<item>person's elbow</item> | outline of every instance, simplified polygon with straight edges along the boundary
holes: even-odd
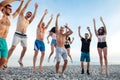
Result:
[[[71,35],[73,32],[74,31],[71,31]]]

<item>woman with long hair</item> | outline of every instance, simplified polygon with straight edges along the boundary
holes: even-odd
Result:
[[[73,42],[74,40],[74,36],[71,41],[71,38],[68,36],[66,36],[66,38],[65,45],[64,45],[66,50],[67,50],[68,55],[71,61],[71,63],[73,63],[73,59],[72,58],[70,49],[71,47],[70,46]],[[67,22],[65,25],[66,26],[68,26]],[[68,31],[66,28],[66,33]]]
[[[96,27],[96,23],[95,19],[93,19],[94,27],[95,35],[97,36],[98,40],[97,48],[98,50],[100,62],[100,72],[102,75],[103,69],[102,70],[103,65],[103,58],[104,56],[105,66],[106,75],[108,75],[108,65],[107,52],[107,45],[106,41],[107,31],[106,26],[104,22],[102,17],[100,17],[100,21],[102,22],[103,26],[104,27],[100,27],[97,32]]]
[[[54,48],[55,48],[57,43],[56,42],[56,38],[55,27],[53,27],[50,31],[48,36],[47,37],[48,43],[50,43],[49,39],[50,35],[52,37],[51,46],[51,52],[48,58],[48,63],[50,60],[51,55],[52,56],[54,52]]]

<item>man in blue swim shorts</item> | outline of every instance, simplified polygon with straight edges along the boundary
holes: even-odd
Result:
[[[82,43],[81,52],[81,60],[80,58],[81,63],[81,67],[82,69],[81,74],[84,74],[84,60],[86,60],[87,64],[87,74],[90,75],[90,71],[89,73],[90,67],[90,52],[89,54],[90,50],[89,51],[90,47],[90,43],[92,38],[92,34],[89,27],[87,27],[87,28],[89,32],[89,34],[87,33],[85,33],[85,38],[82,37],[80,33],[80,25],[78,28],[78,33]],[[90,38],[89,36],[90,33]]]
[[[44,59],[45,51],[45,46],[43,41],[44,39],[45,33],[53,18],[53,15],[51,15],[51,18],[47,24],[45,25],[44,21],[43,23],[44,18],[48,12],[47,8],[44,12],[44,14],[41,19],[37,27],[36,38],[36,40],[34,46],[35,54],[34,52],[33,63],[33,72],[36,73],[36,64],[37,56],[40,49],[41,52],[40,65],[39,67],[41,72],[42,69],[42,64]]]

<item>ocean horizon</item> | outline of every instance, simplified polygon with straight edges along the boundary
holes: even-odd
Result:
[[[9,62],[8,63],[8,67],[19,67],[19,65],[18,61],[12,60]],[[55,62],[52,60],[49,62],[48,63],[46,59],[43,63],[43,66],[55,66],[56,62]],[[23,63],[25,68],[26,67],[33,66],[32,62],[28,60],[24,60]],[[70,66],[74,65],[77,66],[75,65],[80,65],[80,61],[73,61],[73,63],[71,63],[70,59],[68,62],[68,65],[72,65]],[[108,65],[120,65],[120,62],[118,61],[110,61],[109,60]],[[93,62],[95,61],[91,61],[90,64],[91,65],[99,65],[99,61]],[[39,66],[39,61],[37,61],[36,66]],[[60,65],[63,65],[63,61],[61,61]],[[86,62],[83,63],[86,65]],[[104,65],[104,62],[103,63]]]

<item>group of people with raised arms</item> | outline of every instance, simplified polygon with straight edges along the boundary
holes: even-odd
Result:
[[[23,67],[23,63],[22,61],[24,56],[27,49],[27,36],[26,32],[29,25],[34,19],[35,18],[38,7],[38,5],[39,4],[35,3],[35,9],[33,15],[31,11],[29,11],[24,15],[25,12],[31,1],[32,0],[28,0],[24,7],[22,8],[24,1],[25,0],[2,0],[4,1],[0,2],[0,68],[7,69],[7,64],[9,61],[9,59],[16,47],[18,43],[21,43],[21,45],[23,48],[21,55],[18,61],[18,62],[22,68]],[[71,60],[72,63],[73,61],[70,51],[70,45],[74,40],[74,38],[71,40],[69,36],[74,32],[68,27],[68,24],[65,25],[59,29],[58,20],[60,16],[60,13],[58,13],[56,17],[55,27],[54,27],[49,31],[49,35],[47,37],[48,43],[50,43],[49,39],[50,35],[52,37],[51,46],[51,50],[50,54],[48,58],[48,62],[49,62],[51,57],[54,52],[54,49],[56,49],[56,56],[55,54],[56,66],[55,64],[56,75],[58,75],[60,62],[61,62],[61,57],[63,58],[64,62],[62,69],[62,76],[64,76],[64,72],[67,66],[68,61],[67,56],[69,56]],[[41,54],[40,61],[40,66],[39,64],[40,71],[42,70],[42,66],[45,54],[45,46],[44,41],[45,33],[46,31],[53,19],[53,15],[52,13],[50,19],[47,24],[45,24],[44,19],[47,14],[48,14],[48,10],[46,9],[44,12],[44,13],[38,24],[36,31],[36,39],[34,44],[34,48],[33,65],[33,72],[36,73],[36,64],[37,56],[40,49]],[[101,16],[100,19],[103,24],[103,27],[100,27],[97,32],[96,27],[96,22],[94,18],[93,20],[94,26],[94,30],[96,35],[98,39],[98,42],[97,47],[99,55],[100,63],[100,73],[104,72],[103,71],[103,56],[104,54],[105,66],[106,66],[105,69],[107,75],[108,73],[108,69],[107,52],[107,48],[106,37],[107,33],[106,26]],[[89,26],[87,29],[89,32],[89,34],[87,33],[85,33],[85,38],[82,37],[80,32],[81,28],[79,25],[78,30],[78,34],[82,43],[81,51],[81,55],[80,62],[81,60],[81,65],[82,71],[81,69],[81,74],[84,74],[84,62],[86,59],[87,65],[87,73],[89,76],[90,72],[90,45],[92,38],[92,34]],[[12,45],[8,52],[8,50],[6,40],[9,29],[11,22],[10,23],[10,18],[15,18],[18,14],[18,18],[16,30],[14,34]],[[19,1],[21,2],[17,10],[11,15],[12,11],[10,3],[15,1]],[[63,30],[66,29],[66,31]],[[90,34],[90,36],[88,35]],[[102,53],[103,51],[103,55]]]

